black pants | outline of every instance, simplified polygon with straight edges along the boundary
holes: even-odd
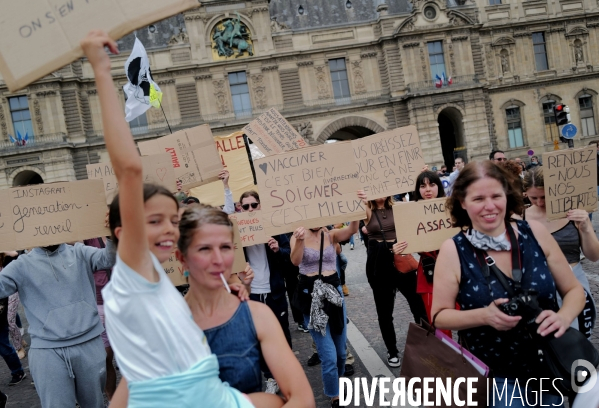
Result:
[[[288,304],[284,293],[275,300],[270,292],[269,294],[250,294],[250,299],[256,301],[266,304],[273,312],[280,324],[290,348],[292,348],[292,342],[289,328],[288,313]],[[261,368],[266,378],[274,378],[264,361],[261,357]]]
[[[397,290],[406,298],[415,322],[420,323],[421,320],[428,321],[425,305],[420,295],[416,294],[416,271],[404,274],[397,271],[392,262],[393,258],[388,249],[384,247],[385,244],[370,240],[368,256],[366,268],[368,281],[372,289],[381,333],[389,354],[393,356],[398,354],[395,330],[393,323],[393,314]]]
[[[299,274],[296,267],[294,271],[287,274],[285,278],[286,291],[289,298],[289,302],[291,309],[293,319],[296,324],[303,324],[303,313],[292,304],[292,300],[298,284]]]

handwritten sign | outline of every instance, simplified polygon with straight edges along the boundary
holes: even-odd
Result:
[[[411,126],[399,128],[351,141],[353,147],[355,160],[358,166],[358,173],[359,181],[370,200],[412,191],[414,191],[416,178],[421,171],[425,164],[416,127]]]
[[[261,194],[262,219],[265,233],[269,236],[290,232],[301,226],[308,228],[319,227],[330,224],[362,219],[366,218],[364,204],[357,196],[357,192],[360,188],[355,162],[351,158],[353,153],[351,142],[339,142],[310,147],[260,159],[254,161],[258,184]]]
[[[407,252],[411,253],[418,252],[438,250],[443,242],[457,234],[460,228],[452,228],[451,223],[451,218],[445,207],[446,198],[438,198],[429,200],[421,200],[417,202],[401,203],[393,206],[393,212],[398,242],[405,241],[408,243]]]
[[[176,184],[174,170],[171,164],[171,157],[168,153],[158,154],[159,155],[145,156],[141,157],[143,169],[144,182],[161,185],[173,192],[176,191]],[[104,187],[107,203],[110,204],[118,191],[118,182],[111,163],[99,163],[95,164],[87,164],[87,169],[88,179],[102,179],[104,183]]]
[[[106,206],[103,183],[99,180],[81,180],[83,181],[54,183],[12,188],[0,191],[0,251],[20,250],[40,246],[45,246],[77,241],[95,237],[109,235],[109,231],[105,226]]]
[[[167,275],[173,284],[174,286],[178,286],[185,285],[188,283],[183,275],[184,269],[182,264],[177,260],[174,249],[168,260],[163,263],[162,265]]]
[[[236,213],[229,215],[229,218],[236,220],[238,226],[241,242],[243,247],[251,246],[253,245],[267,243],[270,237],[264,233],[264,228],[262,224],[261,211],[255,211]]]
[[[222,165],[230,174],[229,186],[232,192],[234,201],[237,201],[243,192],[250,190],[257,190],[257,188],[253,183],[253,177],[243,137],[243,132],[239,131],[227,136],[219,137],[214,137],[215,141]],[[199,198],[202,203],[218,206],[224,204],[224,194],[221,180],[197,187],[191,190],[192,195]]]
[[[239,230],[236,220],[232,219],[234,236],[235,255],[235,259],[233,264],[232,271],[233,274],[243,272],[246,267],[246,262],[245,255],[243,251],[243,247]]]
[[[126,1],[110,0],[101,1],[85,0],[38,0],[18,1],[2,0],[2,36],[0,36],[0,71],[10,90],[14,91],[61,68],[83,56],[79,43],[92,28],[104,30],[115,40],[136,29],[200,5],[197,0],[130,0]]]
[[[543,154],[544,171],[543,169],[545,195],[546,199],[545,203],[548,221],[565,218],[568,211],[572,209],[582,209],[592,212],[597,210],[597,168],[596,164],[597,156],[595,145],[578,149],[561,150]]]
[[[223,169],[209,125],[203,125],[183,130],[154,140],[137,143],[143,157],[167,152],[170,156],[176,179],[181,181],[184,190],[218,180],[218,173]]]
[[[244,127],[243,130],[256,146],[267,156],[281,153],[301,148],[308,147],[307,143],[297,131],[291,125],[275,108],[272,108],[264,113]]]

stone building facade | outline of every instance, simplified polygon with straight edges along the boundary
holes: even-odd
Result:
[[[179,129],[209,123],[215,135],[232,134],[269,107],[276,107],[311,144],[356,138],[410,124],[417,125],[426,160],[431,165],[452,164],[456,153],[471,160],[485,157],[493,147],[505,150],[509,157],[524,157],[529,149],[539,153],[553,149],[557,134],[551,111],[553,103],[569,104],[573,123],[580,129],[575,143],[580,146],[597,137],[599,77],[599,7],[596,0],[525,0],[324,0],[205,0],[200,7],[135,31],[148,51],[154,78],[163,91],[163,110],[153,109],[130,124],[137,141],[158,137]],[[85,164],[106,161],[98,99],[90,65],[81,59],[13,94],[0,81],[0,187],[86,178]],[[133,33],[119,41],[121,54],[112,58],[114,79],[120,89],[126,82],[124,63],[134,42]]]

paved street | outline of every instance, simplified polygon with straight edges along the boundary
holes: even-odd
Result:
[[[348,315],[351,321],[349,335],[350,342],[349,346],[356,359],[354,376],[365,377],[370,381],[373,375],[399,376],[400,368],[388,368],[385,363],[386,359],[386,350],[380,334],[372,293],[365,276],[364,267],[366,259],[366,250],[357,238],[355,248],[352,252],[347,244],[343,249],[349,261],[346,273],[346,279],[350,292],[347,302]],[[309,334],[305,334],[296,330],[297,326],[291,322],[293,342],[293,348],[307,375],[314,391],[318,408],[328,408],[330,403],[323,393],[320,366],[308,367],[306,363],[311,354],[311,338]],[[10,375],[5,363],[0,365],[0,389],[9,395],[8,407],[42,407],[29,377],[19,385],[11,387],[2,384],[7,384],[10,379]],[[394,316],[399,350],[403,353],[408,326],[412,319],[408,306],[403,297],[399,294],[396,301]],[[595,298],[599,300],[599,265],[583,259],[583,266],[588,276]],[[599,336],[596,329],[591,341],[599,348]],[[595,231],[599,231],[599,212],[596,212],[594,220]],[[29,374],[27,358],[23,362],[25,370]],[[378,395],[375,401],[375,407],[378,407]],[[21,307],[20,316],[25,316]],[[358,347],[359,353],[355,352]]]

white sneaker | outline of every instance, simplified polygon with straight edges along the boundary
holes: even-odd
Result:
[[[266,388],[265,392],[269,394],[277,394],[279,391],[280,390],[278,385],[276,381],[272,378],[271,378],[266,381]]]
[[[389,366],[392,367],[398,367],[401,365],[401,361],[399,357],[397,356],[391,356],[388,352],[387,357],[387,361]]]

